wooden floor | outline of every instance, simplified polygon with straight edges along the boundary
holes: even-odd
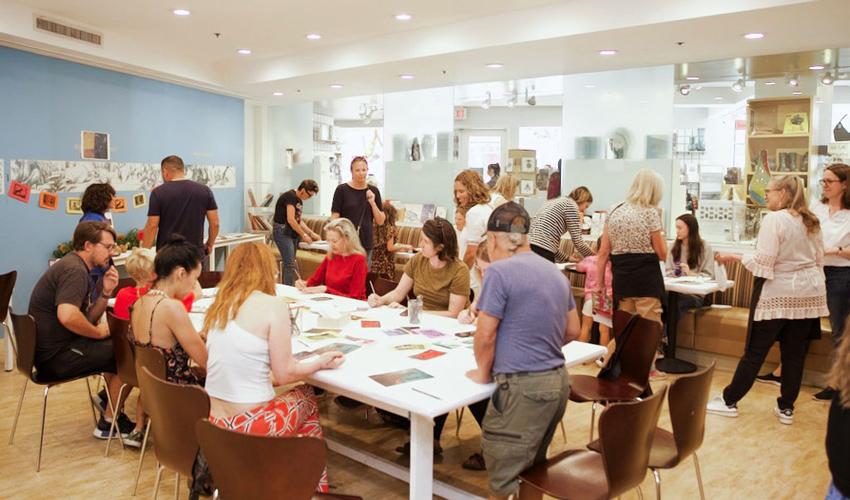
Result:
[[[105,442],[91,438],[92,416],[85,398],[86,384],[81,381],[50,390],[42,471],[35,473],[41,397],[41,389],[29,385],[13,446],[6,444],[23,378],[15,372],[0,372],[0,499],[81,498],[130,498],[139,452],[114,448],[108,458],[103,457]],[[816,388],[804,387],[798,402],[794,425],[782,426],[773,414],[778,387],[758,383],[739,405],[740,418],[732,419],[708,415],[705,441],[699,453],[707,499],[823,499],[830,479],[824,449],[824,443],[828,406],[810,399]],[[341,410],[326,397],[321,402],[324,431],[392,461],[407,463],[393,449],[405,441],[405,431],[386,427],[373,411],[366,420],[364,412]],[[456,438],[456,417],[450,416],[442,438],[444,454],[435,466],[435,474],[442,480],[481,495],[486,495],[487,474],[463,470],[459,464],[479,448],[479,430],[468,411]],[[360,495],[366,499],[406,498],[408,485],[331,452],[328,465],[332,491]],[[583,446],[587,441],[591,405],[569,403],[564,420],[568,443],[557,433],[549,453]],[[671,471],[661,472],[664,497],[678,499],[699,498],[692,460]],[[138,495],[149,498],[153,490],[155,462],[152,453],[147,455]],[[160,493],[163,498],[173,497],[174,476],[170,474],[163,480]],[[730,372],[718,371],[715,376],[713,393],[718,393],[731,377]],[[652,474],[647,475],[642,488],[647,499],[655,496]],[[573,369],[571,373],[596,373],[589,365]],[[669,428],[666,403],[660,425]],[[635,490],[623,498],[638,498]],[[185,499],[186,489],[183,482],[180,495]]]

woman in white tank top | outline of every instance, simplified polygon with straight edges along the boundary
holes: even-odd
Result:
[[[338,367],[345,360],[341,352],[328,352],[309,362],[299,362],[291,354],[289,305],[275,295],[276,262],[269,248],[259,243],[247,243],[237,247],[229,258],[213,305],[208,309],[204,325],[208,351],[206,389],[211,401],[210,421],[224,428],[253,435],[272,436],[299,435],[322,438],[318,408],[311,386],[301,384],[277,396],[272,386],[296,383],[318,370]],[[320,480],[317,491],[328,492],[326,471]]]

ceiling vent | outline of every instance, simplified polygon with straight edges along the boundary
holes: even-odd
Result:
[[[35,22],[36,29],[40,30],[99,46],[102,46],[102,37],[100,34],[77,28],[42,17],[36,17]]]

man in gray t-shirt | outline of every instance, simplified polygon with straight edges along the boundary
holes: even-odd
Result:
[[[532,252],[528,241],[529,217],[524,208],[513,202],[507,202],[494,210],[488,222],[486,244],[492,263],[488,268],[478,304],[479,314],[474,346],[477,368],[467,375],[480,384],[494,379],[498,386],[491,398],[482,427],[483,433],[482,446],[488,471],[491,495],[498,498],[507,497],[516,492],[518,485],[517,477],[523,470],[546,459],[546,452],[558,423],[563,417],[569,392],[569,385],[561,347],[579,336],[580,325],[575,303],[568,281],[555,265]]]

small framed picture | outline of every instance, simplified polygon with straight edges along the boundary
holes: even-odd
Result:
[[[146,203],[146,194],[144,193],[138,193],[133,196],[133,208],[138,208],[143,207]]]
[[[81,131],[81,153],[82,159],[97,160],[110,160],[110,155],[109,133],[105,133],[88,131]]]
[[[535,194],[535,180],[520,180],[520,195],[527,196],[531,196]]]
[[[31,189],[29,185],[21,183],[14,180],[10,182],[8,196],[24,203],[29,203],[30,191]]]
[[[57,194],[51,192],[43,191],[39,195],[39,207],[44,208],[50,210],[57,210],[58,206],[58,198]]]
[[[66,199],[66,214],[82,214],[83,212],[81,206],[81,197],[70,197]]]
[[[521,172],[528,173],[532,173],[536,171],[536,158],[532,157],[523,157],[521,164]]]
[[[117,196],[113,198],[112,209],[113,212],[128,212],[128,206],[126,197],[119,197]]]

